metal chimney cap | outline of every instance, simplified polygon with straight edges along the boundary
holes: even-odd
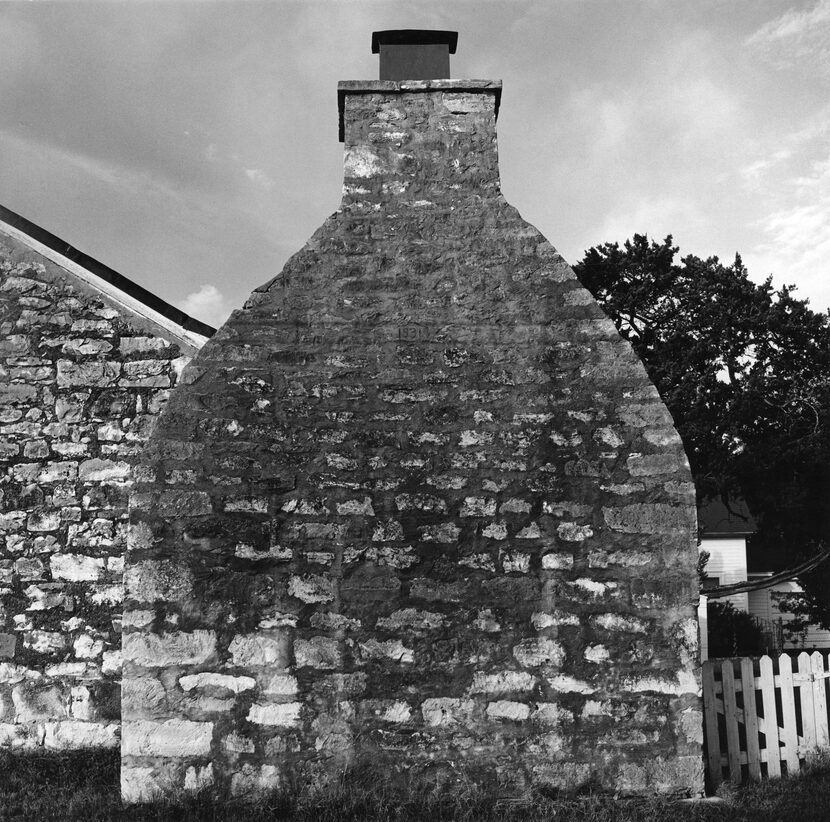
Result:
[[[459,32],[453,31],[408,29],[403,30],[393,30],[375,31],[372,35],[372,53],[377,54],[380,50],[380,45],[447,45],[450,54],[455,54]]]

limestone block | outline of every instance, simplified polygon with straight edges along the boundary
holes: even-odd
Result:
[[[271,704],[252,704],[246,719],[256,724],[289,727],[297,726],[300,721],[300,713],[303,703],[298,702]]]
[[[558,725],[563,722],[567,722],[573,720],[573,714],[569,711],[561,706],[557,703],[543,703],[537,703],[531,715],[531,719],[535,722],[545,725]]]
[[[502,720],[522,721],[526,719],[530,716],[530,707],[526,704],[513,701],[502,700],[491,702],[487,704],[486,714],[489,719]]]
[[[45,653],[43,654],[55,653],[65,649],[67,642],[67,638],[63,633],[54,631],[34,630],[24,632],[23,646],[37,653]]]
[[[183,563],[171,560],[145,560],[132,564],[126,571],[124,577],[127,595],[130,599],[143,603],[151,603],[159,601],[187,601],[193,596],[193,574],[190,568]]]
[[[563,662],[565,657],[565,651],[562,645],[555,640],[544,638],[533,638],[524,640],[513,647],[513,655],[519,664],[524,667],[538,667],[544,665],[560,666]]]
[[[428,727],[450,727],[466,719],[472,713],[475,703],[471,700],[465,700],[457,698],[429,698],[424,700],[421,706],[421,710],[424,722]]]
[[[330,602],[334,597],[332,589],[332,582],[329,578],[317,575],[307,575],[303,577],[292,576],[288,585],[289,594],[307,603]]]
[[[687,506],[676,506],[656,504],[638,504],[615,508],[603,508],[603,514],[606,522],[612,530],[625,533],[670,533],[674,531],[689,530],[694,524],[692,520],[692,513]]]
[[[495,515],[496,511],[496,500],[491,498],[477,497],[465,497],[459,513],[459,517],[491,517]]]
[[[542,568],[545,570],[567,570],[573,567],[574,562],[574,558],[573,554],[555,553],[545,554],[542,558]]]
[[[630,456],[625,464],[632,477],[661,475],[677,472],[682,466],[682,461],[674,454],[638,454]]]
[[[17,639],[16,634],[0,633],[0,659],[7,658],[13,658],[14,656]]]
[[[49,749],[58,750],[73,750],[83,748],[113,748],[119,746],[119,724],[70,720],[56,722],[45,722],[45,731],[44,746]]]
[[[593,528],[588,525],[581,525],[571,522],[562,522],[557,527],[557,534],[561,540],[573,542],[581,542],[593,536]]]
[[[394,631],[405,629],[420,631],[429,631],[439,629],[445,625],[446,619],[444,615],[427,611],[423,611],[413,608],[406,608],[394,612],[387,617],[379,617],[376,623],[377,627],[387,630]]]
[[[362,655],[368,659],[390,659],[402,663],[412,663],[414,660],[414,653],[412,649],[405,647],[399,639],[382,641],[372,638],[364,642],[359,643]]]
[[[268,675],[262,678],[261,692],[266,695],[293,696],[298,692],[298,684],[297,679],[293,675],[276,673]]]
[[[233,676],[222,674],[205,672],[197,674],[184,676],[179,679],[179,685],[185,691],[190,691],[194,689],[215,688],[230,690],[237,694],[256,687],[256,680],[246,676]]]
[[[41,559],[35,557],[31,558],[26,557],[15,560],[14,565],[14,571],[20,577],[21,582],[41,579],[45,571],[45,567]]]
[[[123,723],[122,733],[123,737],[122,748],[123,755],[134,756],[200,757],[210,755],[214,724],[210,722],[199,722],[177,719],[169,719],[162,722],[146,721],[132,721]]]
[[[371,500],[368,496],[361,499],[348,500],[344,502],[338,502],[336,505],[337,513],[341,515],[356,515],[375,516]]]
[[[60,514],[57,512],[44,511],[30,514],[27,519],[27,531],[40,533],[57,531],[61,525]]]
[[[597,664],[603,663],[610,659],[610,652],[604,645],[599,644],[589,646],[584,650],[583,657],[589,662]]]
[[[203,491],[171,491],[162,492],[158,502],[158,513],[163,516],[167,516],[173,518],[202,516],[211,513],[213,509],[209,494]]]
[[[80,386],[101,387],[114,384],[120,373],[121,364],[117,362],[101,361],[82,362],[78,363],[68,360],[57,360],[57,383],[59,388]]]
[[[129,480],[132,468],[130,463],[96,458],[81,462],[78,469],[80,480],[86,482],[101,482],[124,481]]]
[[[596,692],[595,686],[586,681],[575,678],[569,675],[559,674],[552,677],[548,677],[547,681],[552,690],[567,693],[592,694]]]
[[[102,557],[93,557],[81,554],[54,554],[50,559],[50,568],[53,579],[60,579],[73,582],[82,581],[96,581],[103,575],[105,562]]]
[[[16,714],[16,722],[28,722],[68,717],[68,704],[61,689],[58,685],[33,682],[18,684],[12,690],[12,700]]]
[[[538,680],[529,673],[520,671],[504,671],[496,673],[475,672],[470,689],[470,694],[481,693],[497,694],[515,692],[527,692],[533,690]]]
[[[290,639],[288,633],[275,632],[258,634],[236,635],[231,642],[228,649],[231,656],[231,664],[236,667],[247,668],[266,666],[286,668],[289,664],[289,655]]]
[[[121,713],[124,720],[131,719],[163,717],[167,711],[167,695],[164,687],[158,679],[148,676],[125,678],[122,684],[121,699]]]
[[[109,675],[121,673],[122,667],[123,659],[121,650],[104,651],[102,657],[102,674]]]
[[[205,663],[214,658],[216,651],[216,635],[214,631],[197,630],[192,632],[174,632],[159,635],[150,633],[144,634],[133,633],[125,634],[123,638],[123,655],[125,660],[146,667],[164,667],[170,665],[184,665]]]
[[[298,668],[309,667],[324,669],[329,669],[338,667],[340,663],[340,643],[335,639],[321,636],[317,636],[308,640],[300,639],[294,641],[293,646],[295,663]]]
[[[97,659],[101,657],[104,649],[104,642],[101,638],[96,638],[88,634],[82,634],[74,640],[73,645],[76,658],[81,659]]]
[[[642,619],[635,616],[625,615],[614,613],[606,613],[591,617],[591,622],[598,627],[604,630],[611,631],[618,631],[634,633],[643,633],[647,631],[648,627],[648,623]]]

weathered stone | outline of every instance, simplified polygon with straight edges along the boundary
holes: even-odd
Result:
[[[231,664],[236,667],[245,668],[268,666],[286,667],[289,663],[289,655],[290,641],[287,634],[277,633],[275,634],[261,634],[239,635],[235,636],[229,646],[228,650],[231,655]]]
[[[627,533],[668,533],[682,531],[689,532],[695,524],[694,512],[690,510],[688,506],[678,506],[662,504],[636,504],[617,508],[603,508],[603,515],[606,523],[612,530]]]
[[[130,463],[101,459],[91,459],[80,463],[78,470],[79,479],[86,482],[124,481],[129,478],[131,471]]]
[[[172,665],[185,665],[206,663],[215,657],[216,649],[216,632],[205,630],[198,630],[191,632],[175,632],[161,635],[132,633],[126,634],[123,638],[123,659],[145,667],[162,667]]]
[[[184,563],[167,560],[160,561],[146,560],[132,565],[126,570],[124,578],[127,596],[138,602],[150,603],[160,601],[188,600],[193,594],[193,573]]]
[[[456,698],[428,698],[422,703],[421,710],[424,722],[429,727],[443,727],[452,726],[465,720],[471,713],[475,704],[472,700],[464,700]]]
[[[50,568],[53,579],[60,579],[70,581],[93,581],[99,579],[104,571],[104,559],[99,557],[93,557],[80,554],[54,554],[50,561]]]
[[[528,705],[523,703],[502,700],[488,703],[486,711],[488,718],[496,720],[504,720],[521,721],[527,719],[530,715],[530,709]]]
[[[700,751],[681,731],[679,713],[695,700],[677,674],[693,668],[692,652],[680,635],[669,636],[658,614],[681,625],[691,614],[696,562],[693,501],[665,487],[691,479],[668,414],[636,357],[554,249],[501,198],[495,152],[495,86],[470,87],[446,80],[344,86],[345,176],[342,206],[275,280],[259,288],[197,357],[154,428],[130,493],[136,585],[153,587],[154,564],[185,556],[196,580],[193,587],[126,603],[128,629],[153,636],[176,625],[216,632],[215,655],[187,671],[179,661],[151,668],[169,689],[161,718],[222,721],[214,777],[234,792],[253,795],[265,783],[308,776],[321,784],[381,746],[419,769],[496,770],[501,781],[615,791],[623,739],[669,759]],[[622,687],[645,697],[642,710],[582,716],[588,700],[603,704]],[[153,782],[185,769],[173,756],[157,760]],[[212,676],[255,680],[237,696]],[[130,440],[113,438],[95,444],[111,459]],[[125,654],[124,679],[146,676]],[[648,724],[660,710],[670,731],[657,733]],[[211,681],[184,694],[176,684]],[[168,373],[136,366],[131,375]]]
[[[124,756],[140,756],[195,757],[210,755],[214,724],[210,722],[198,722],[176,719],[169,719],[163,722],[145,721],[124,722],[122,730],[122,751]]]
[[[293,644],[295,664],[298,668],[307,667],[322,669],[338,668],[340,661],[340,649],[338,641],[321,635],[307,640],[295,640]]]
[[[525,692],[530,691],[535,687],[537,680],[529,673],[517,671],[504,671],[490,674],[475,671],[469,693],[484,693],[497,694],[515,692]]]
[[[513,648],[513,655],[519,664],[524,667],[538,667],[544,665],[560,666],[564,659],[565,651],[561,644],[551,639],[538,638],[524,640]]]
[[[119,733],[120,727],[118,723],[102,723],[69,720],[65,721],[45,723],[45,731],[44,746],[49,749],[58,750],[73,750],[83,748],[113,748],[119,746]]]
[[[261,725],[292,726],[298,725],[300,720],[301,703],[297,702],[264,705],[256,704],[252,705],[246,718],[251,722]]]
[[[219,688],[233,691],[236,694],[256,687],[256,680],[250,677],[242,676],[233,676],[206,672],[193,675],[184,676],[179,679],[179,685],[185,692],[193,689],[214,688]]]

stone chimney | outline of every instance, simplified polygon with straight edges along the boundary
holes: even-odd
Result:
[[[697,675],[695,494],[680,438],[641,363],[555,249],[500,194],[495,128],[501,83],[431,78],[343,82],[338,86],[345,160],[342,204],[273,280],[258,288],[186,369],[148,443],[133,493],[124,626],[123,796],[132,802],[170,786],[189,789],[216,782],[243,796],[290,784],[322,785],[348,768],[381,767],[388,778],[494,779],[509,796],[525,795],[533,786],[572,791],[589,786],[623,794],[702,789],[701,718]],[[386,31],[374,41],[394,66],[397,40]]]

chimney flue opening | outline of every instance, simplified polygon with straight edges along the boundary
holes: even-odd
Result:
[[[409,29],[405,30],[389,30],[372,32],[372,53],[380,55],[379,80],[419,80],[446,79],[450,78],[449,55],[456,52],[458,33],[451,31],[421,30]]]

